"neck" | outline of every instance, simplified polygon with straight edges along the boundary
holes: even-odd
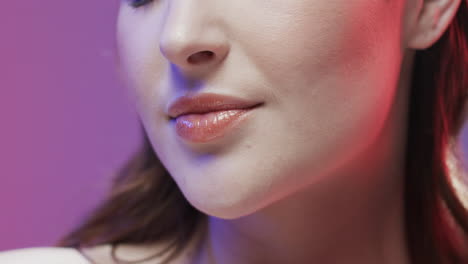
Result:
[[[208,217],[208,234],[206,242],[205,254],[210,257],[202,263],[246,263],[250,264],[259,263],[361,263],[409,263],[406,259],[406,248],[404,232],[402,192],[400,188],[393,193],[385,192],[388,186],[369,184],[375,191],[359,189],[350,183],[341,182],[342,188],[324,183],[322,192],[313,190],[319,185],[281,201],[253,214],[232,220],[221,219],[212,216]]]
[[[203,260],[199,263],[223,263],[227,264],[242,263],[250,264],[259,263],[331,263],[395,263],[404,264],[408,263],[405,238],[403,189],[403,159],[398,144],[380,144],[368,155],[363,155],[358,162],[354,159],[352,169],[350,166],[327,176],[324,181],[313,184],[252,214],[234,219],[225,219],[209,216],[207,223],[207,235],[200,255]]]

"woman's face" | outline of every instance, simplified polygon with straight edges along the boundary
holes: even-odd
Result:
[[[354,156],[378,136],[389,113],[397,87],[403,53],[404,1],[368,0],[343,1],[339,0],[262,0],[258,1],[244,0],[156,0],[134,9],[130,5],[133,0],[122,0],[117,23],[117,39],[121,73],[130,89],[139,115],[156,153],[190,203],[205,213],[223,218],[234,218],[251,213],[306,186],[328,178],[331,171]],[[167,104],[188,93],[215,93],[243,98],[264,103],[252,111],[240,126],[214,141],[202,143],[193,143],[182,140],[175,131],[175,122],[167,117]],[[187,58],[201,51],[212,51],[214,56],[193,64]]]

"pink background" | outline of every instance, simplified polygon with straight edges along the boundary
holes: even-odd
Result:
[[[115,22],[119,1],[93,1],[89,0],[71,1],[56,0],[40,1],[27,0],[23,1],[5,1],[0,9],[0,204],[0,250],[37,246],[51,245],[63,234],[78,223],[81,216],[101,199],[112,173],[135,149],[139,135],[136,113],[128,101],[123,87],[119,82],[114,69]],[[463,140],[466,149],[468,140]]]

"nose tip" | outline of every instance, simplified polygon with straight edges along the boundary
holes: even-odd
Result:
[[[197,72],[208,72],[211,66],[217,65],[227,54],[229,49],[229,45],[225,34],[218,25],[211,22],[217,19],[221,19],[217,12],[210,12],[208,8],[203,8],[207,11],[199,12],[193,12],[196,3],[196,8],[200,9],[199,4],[191,1],[186,4],[179,4],[174,0],[175,4],[171,5],[166,14],[162,30],[159,35],[159,48],[161,53],[170,63],[184,71],[185,73],[190,74]]]
[[[191,43],[187,42],[182,44],[172,44],[164,43],[160,45],[160,50],[162,55],[169,61],[173,64],[176,65],[182,69],[194,69],[194,66],[199,66],[215,64],[216,60],[221,60],[227,53],[227,44],[211,43]]]

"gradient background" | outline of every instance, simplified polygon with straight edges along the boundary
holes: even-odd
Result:
[[[0,191],[0,250],[38,246],[49,246],[78,223],[83,216],[102,198],[114,170],[125,161],[137,146],[139,135],[136,113],[128,101],[123,87],[119,82],[114,67],[115,21],[120,0],[108,1],[92,1],[88,0],[72,1],[55,0],[39,1],[27,0],[23,1],[5,1],[0,9]],[[464,128],[462,136],[463,149],[468,149],[466,133]]]
[[[139,133],[136,114],[130,104],[114,70],[114,30],[119,1],[95,1],[85,0],[73,1],[53,0],[41,1],[27,0],[23,1],[5,1],[0,8],[0,211],[0,250],[22,247],[50,245],[68,230],[78,223],[81,216],[102,198],[109,182],[109,175],[136,149]]]

